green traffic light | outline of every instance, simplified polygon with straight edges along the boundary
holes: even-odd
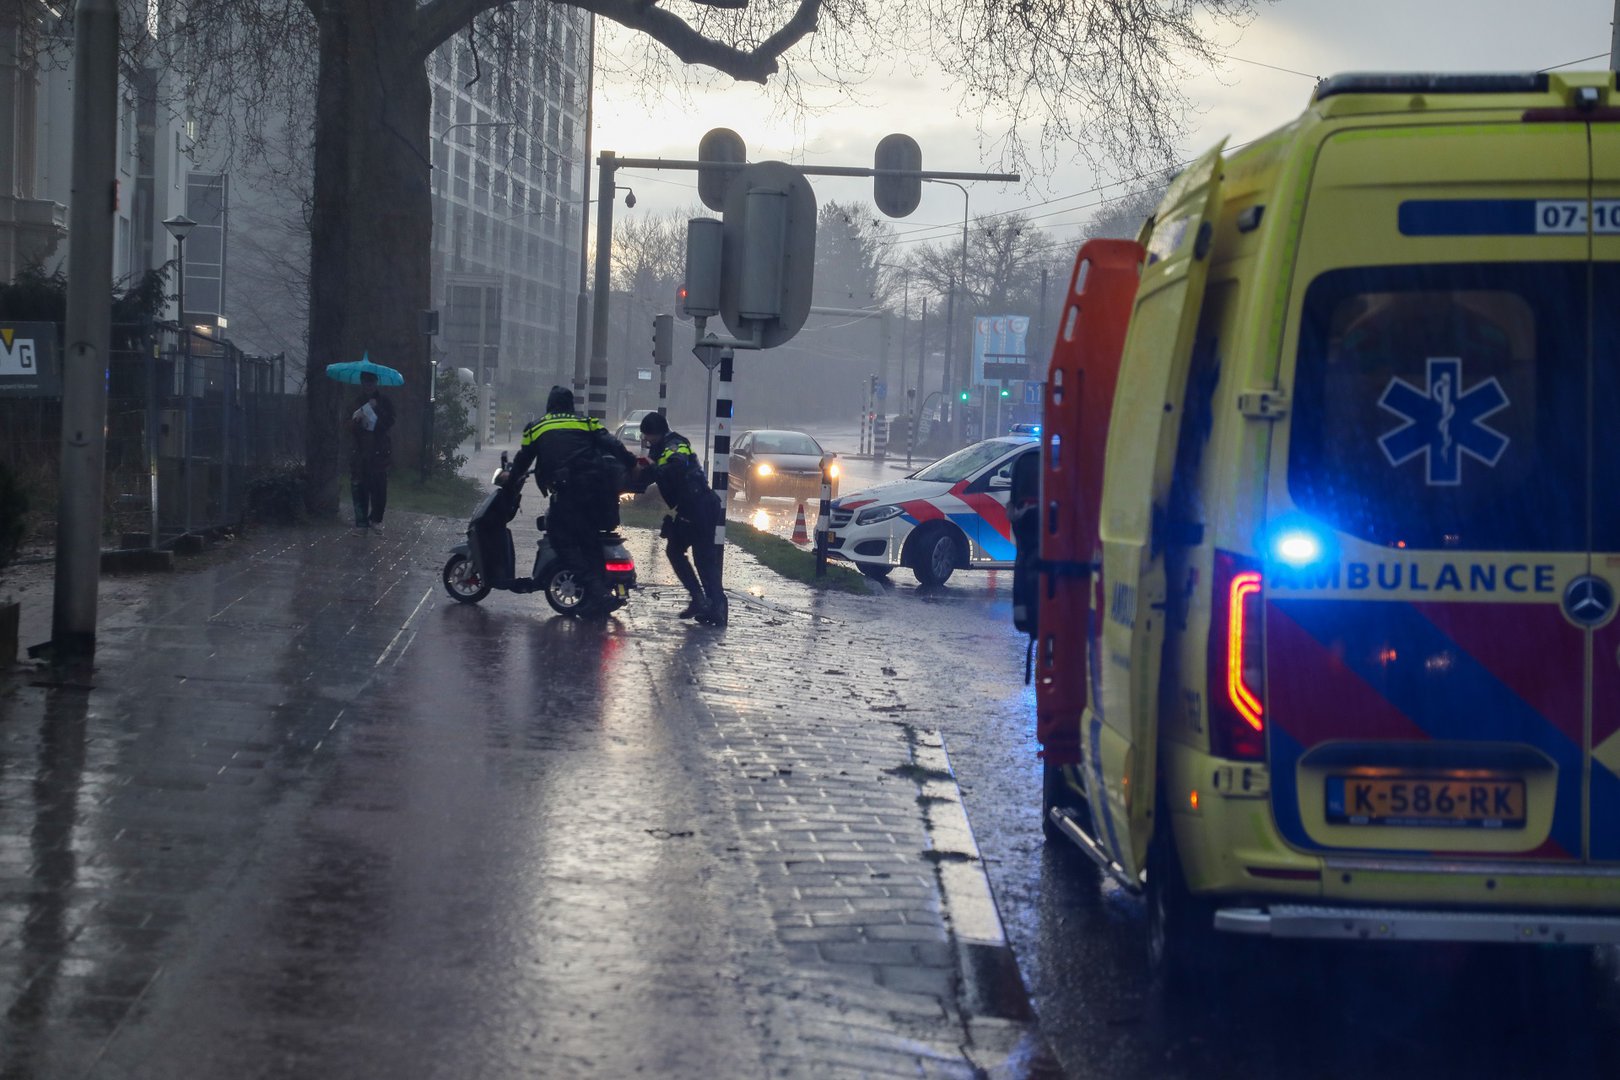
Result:
[[[965,390],[960,393],[960,400],[964,402],[969,401],[970,397],[970,392]]]
[[[1002,389],[1000,392],[1000,398],[1008,398],[1010,395],[1008,390]]]

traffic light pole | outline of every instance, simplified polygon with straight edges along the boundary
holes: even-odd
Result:
[[[597,233],[592,304],[592,329],[588,379],[587,410],[589,416],[605,421],[608,384],[607,340],[608,332],[613,204],[617,170],[621,169],[738,172],[748,167],[747,163],[653,158],[621,158],[613,151],[603,150],[598,157]],[[868,178],[913,178],[918,180],[1018,182],[1022,177],[1016,173],[982,173],[807,165],[794,167],[802,175]]]
[[[673,359],[674,317],[668,314],[659,314],[654,317],[653,356],[654,364],[659,368],[659,398],[658,413],[662,416],[667,416],[667,371]]]

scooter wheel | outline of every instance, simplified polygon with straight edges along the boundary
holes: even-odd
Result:
[[[564,565],[559,565],[544,577],[544,591],[547,602],[558,613],[568,615],[576,615],[585,595],[578,577],[571,567]]]
[[[468,556],[457,553],[452,555],[443,568],[442,579],[446,591],[451,598],[463,603],[474,604],[485,598],[491,590],[489,585],[481,579]]]

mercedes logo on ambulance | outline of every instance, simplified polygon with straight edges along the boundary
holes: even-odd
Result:
[[[1572,580],[1564,591],[1563,602],[1564,610],[1571,620],[1584,627],[1592,627],[1605,621],[1614,610],[1614,593],[1612,588],[1604,579],[1590,575],[1582,575]]]

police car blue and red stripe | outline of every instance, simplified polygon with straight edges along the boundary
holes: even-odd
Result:
[[[1010,436],[977,442],[904,478],[848,495],[832,503],[828,554],[849,561],[869,576],[882,579],[898,565],[912,569],[921,584],[943,584],[955,570],[1011,568],[1016,552],[1007,510],[1014,464],[1022,455],[1038,453],[1038,439],[1026,436]]]

